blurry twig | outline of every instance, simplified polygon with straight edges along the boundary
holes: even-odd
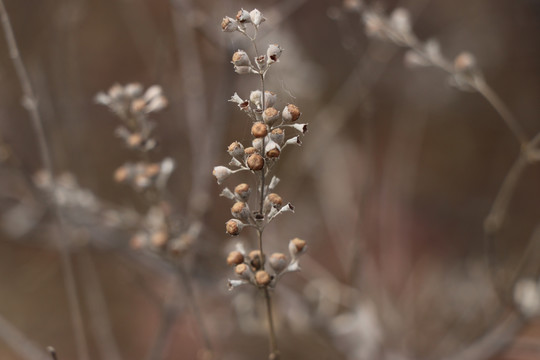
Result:
[[[23,106],[29,113],[34,130],[39,146],[42,163],[51,179],[51,186],[49,190],[51,195],[54,191],[54,172],[51,157],[44,130],[42,120],[38,108],[38,101],[33,89],[25,66],[20,55],[8,14],[3,1],[4,0],[0,0],[0,15],[5,37],[9,50],[9,54],[16,71],[18,79],[23,91]],[[82,317],[77,291],[71,258],[65,246],[65,234],[62,233],[62,220],[60,212],[57,206],[53,203],[51,205],[54,209],[58,222],[60,234],[56,235],[57,246],[60,254],[66,292],[67,294],[79,360],[88,360],[88,347],[86,342]]]

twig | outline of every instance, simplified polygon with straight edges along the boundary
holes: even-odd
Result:
[[[41,158],[43,165],[51,179],[50,195],[53,195],[54,189],[54,170],[52,164],[51,157],[38,107],[38,102],[34,92],[25,66],[20,55],[8,14],[3,1],[4,0],[0,0],[0,15],[5,37],[9,50],[9,54],[16,71],[19,82],[23,91],[23,106],[29,113],[34,131],[37,138]],[[64,242],[65,234],[62,234],[62,220],[60,212],[56,204],[52,203],[58,221],[60,234],[56,235],[57,246],[60,254],[65,286],[68,300],[79,360],[89,360],[88,349],[85,336],[82,317],[71,259]]]

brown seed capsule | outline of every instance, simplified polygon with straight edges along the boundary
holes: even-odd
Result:
[[[237,264],[235,268],[235,273],[239,276],[243,278],[249,277],[249,270],[246,264]]]
[[[281,253],[274,253],[270,256],[269,261],[269,263],[272,269],[277,273],[279,273],[284,270],[287,266],[287,259],[285,255]]]
[[[265,123],[271,126],[272,126],[279,117],[279,111],[272,107],[269,107],[265,110],[264,111],[262,116]]]
[[[288,104],[284,109],[282,115],[283,119],[286,121],[292,122],[296,121],[300,118],[301,114],[300,110],[299,109],[296,105],[292,104]]]
[[[255,279],[257,284],[261,286],[266,286],[271,282],[271,278],[269,274],[265,271],[263,270],[259,270],[255,275]]]
[[[264,160],[262,156],[258,154],[253,154],[249,156],[247,160],[247,164],[250,169],[254,171],[258,171],[263,169],[264,165]]]
[[[234,190],[235,194],[243,201],[247,201],[251,192],[251,190],[248,184],[244,183],[237,185]]]
[[[244,151],[245,155],[246,155],[250,156],[248,155],[256,154],[258,152],[256,148],[254,147],[246,147]]]
[[[237,66],[249,66],[250,62],[249,57],[246,52],[242,50],[239,50],[233,54],[232,59],[232,63]]]
[[[232,32],[237,30],[238,29],[238,25],[233,19],[229,17],[224,17],[221,23],[222,30],[226,32]]]
[[[158,231],[154,233],[153,233],[151,237],[151,242],[154,246],[159,248],[163,247],[166,243],[168,239],[168,236],[166,232],[164,231]]]
[[[281,197],[278,194],[274,193],[270,193],[267,197],[268,201],[273,205],[279,207],[281,207],[283,203],[283,201]]]
[[[285,135],[284,130],[280,128],[277,128],[272,130],[270,135],[270,139],[276,143],[281,146],[283,144]]]
[[[126,181],[129,175],[129,171],[127,167],[128,166],[122,166],[117,169],[116,170],[114,174],[114,179],[115,181],[120,183]]]
[[[289,244],[289,249],[292,254],[295,255],[302,252],[305,249],[306,243],[305,241],[298,238],[295,238],[291,240]]]
[[[275,147],[267,151],[266,154],[268,158],[278,158],[280,156],[280,152],[279,148]]]
[[[158,175],[161,169],[161,168],[160,164],[154,164],[149,164],[145,167],[144,171],[144,175],[148,177],[153,177]]]
[[[239,235],[241,228],[240,221],[239,221],[235,219],[230,219],[232,220],[227,221],[226,226],[226,232],[231,235],[234,236],[235,236]]]
[[[255,122],[252,127],[251,132],[254,137],[258,138],[262,138],[266,136],[268,132],[267,126],[264,123],[260,122]]]
[[[259,250],[252,250],[249,255],[250,263],[252,267],[254,270],[258,270],[261,268],[262,264],[261,254]]]
[[[242,264],[244,260],[244,256],[238,251],[231,251],[228,256],[227,259],[227,264],[231,266],[233,265],[237,265]]]
[[[127,143],[129,147],[133,148],[138,147],[142,144],[143,140],[142,136],[138,133],[133,133],[135,134],[130,134],[126,140]]]
[[[229,145],[227,150],[230,155],[234,157],[238,157],[243,155],[244,153],[244,148],[242,144],[240,142],[236,141]]]
[[[235,217],[239,219],[245,220],[249,218],[250,213],[248,208],[245,202],[237,201],[231,208],[231,214]]]

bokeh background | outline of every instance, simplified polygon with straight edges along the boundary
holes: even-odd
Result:
[[[250,140],[249,121],[228,99],[235,91],[245,98],[259,84],[256,77],[235,75],[229,60],[233,52],[250,46],[240,34],[222,33],[219,25],[224,15],[234,16],[240,7],[261,10],[267,19],[258,35],[262,47],[277,42],[286,50],[268,75],[268,88],[278,93],[280,104],[297,103],[310,127],[302,146],[284,154],[275,172],[282,179],[278,193],[296,206],[296,213],[280,217],[266,232],[267,250],[286,252],[288,240],[296,236],[308,240],[309,252],[302,260],[302,272],[285,277],[274,293],[279,342],[285,359],[445,359],[471,348],[505,322],[511,309],[513,282],[522,277],[538,277],[540,253],[535,231],[540,213],[540,169],[535,164],[527,168],[519,182],[492,253],[485,254],[483,222],[520,147],[495,110],[477,93],[459,91],[448,84],[448,75],[435,68],[411,69],[404,65],[402,48],[367,37],[359,13],[346,10],[340,1],[81,0],[25,1],[5,0],[14,31],[37,96],[55,167],[68,196],[82,196],[63,207],[64,231],[59,233],[58,222],[33,178],[42,166],[36,139],[28,115],[21,105],[22,92],[3,39],[0,44],[0,359],[42,359],[46,345],[55,346],[60,360],[78,359],[55,238],[62,237],[71,254],[91,359],[196,359],[202,342],[197,325],[176,274],[155,255],[130,249],[129,240],[148,207],[131,188],[113,182],[114,169],[137,156],[113,135],[118,122],[114,115],[94,102],[94,95],[116,83],[160,84],[169,100],[168,108],[154,116],[159,147],[151,158],[172,157],[178,165],[169,182],[168,195],[177,217],[186,225],[194,215],[203,222],[203,231],[184,260],[218,359],[264,359],[268,353],[261,296],[250,287],[228,292],[225,280],[233,276],[224,259],[234,242],[222,231],[231,206],[211,176],[212,166],[229,162],[225,147],[234,140]],[[468,1],[413,0],[370,3],[388,12],[399,6],[411,11],[414,31],[421,40],[436,38],[449,60],[465,50],[473,53],[487,81],[508,106],[530,137],[539,132],[540,64],[540,3],[531,0],[505,1],[474,0]],[[503,327],[497,360],[540,359],[540,326],[534,319]],[[247,231],[240,236],[249,248],[255,246],[254,233]],[[486,266],[486,256],[497,265],[493,274]]]

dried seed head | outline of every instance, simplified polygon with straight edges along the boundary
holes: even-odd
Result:
[[[230,235],[235,236],[239,235],[240,232],[245,225],[238,220],[236,219],[230,219],[226,224],[226,232]]]
[[[306,248],[306,243],[305,241],[298,238],[293,238],[289,243],[289,251],[291,255],[293,258],[304,252]]]
[[[277,99],[277,95],[273,92],[269,91],[265,91],[265,108],[272,107],[273,107]]]
[[[258,250],[254,250],[249,253],[249,262],[253,269],[256,270],[260,269],[262,265],[262,263],[261,252]]]
[[[131,148],[135,148],[139,147],[142,144],[143,140],[142,135],[139,133],[133,133],[128,136],[126,140],[127,145]]]
[[[244,153],[247,156],[254,155],[252,154],[257,154],[258,152],[258,150],[254,147],[247,147],[249,148],[245,148]]]
[[[270,256],[269,260],[269,264],[272,269],[277,273],[279,273],[284,270],[287,266],[288,265],[286,256],[284,254],[280,253],[274,253]]]
[[[463,52],[456,57],[454,61],[454,65],[457,72],[463,72],[475,70],[476,66],[476,62],[475,58],[471,53],[467,52]]]
[[[272,107],[267,107],[264,111],[262,116],[265,123],[271,126],[272,126],[279,117],[279,111]]]
[[[260,286],[266,286],[271,282],[271,278],[269,274],[266,271],[262,270],[258,270],[255,275],[255,279],[256,283]]]
[[[239,219],[246,220],[249,218],[250,212],[248,207],[246,203],[241,201],[237,201],[231,208],[231,213],[234,217]]]
[[[143,112],[146,106],[146,101],[142,98],[137,98],[131,102],[131,111],[134,113],[138,113]]]
[[[227,260],[227,264],[231,266],[234,265],[238,265],[243,263],[244,259],[244,257],[242,253],[238,251],[231,251],[228,255]]]
[[[125,181],[129,178],[130,174],[130,172],[128,166],[124,165],[123,165],[116,169],[116,170],[114,173],[114,179],[115,181],[120,183]]]
[[[262,70],[266,68],[267,66],[267,59],[266,55],[261,55],[257,57],[256,56],[255,61],[259,70]]]
[[[270,60],[270,62],[277,62],[283,50],[279,45],[275,44],[270,44],[267,50],[267,56]]]
[[[244,183],[237,185],[234,190],[234,191],[236,195],[240,200],[245,202],[246,201],[248,200],[251,192],[251,190],[248,184]]]
[[[268,132],[267,125],[261,122],[255,122],[252,126],[251,131],[252,135],[257,138],[262,138],[266,136]]]
[[[249,269],[247,265],[245,264],[237,264],[235,268],[235,273],[240,277],[245,279],[249,279]]]
[[[231,155],[233,157],[240,157],[244,155],[244,148],[242,144],[240,142],[236,141],[232,143],[229,146],[227,150],[230,156]]]
[[[262,149],[264,138],[255,138],[252,142],[252,146],[256,149],[258,153],[261,153],[263,149]]]
[[[267,157],[270,158],[278,158],[280,155],[281,148],[280,147],[278,144],[271,140],[266,144],[265,148],[265,152]]]
[[[296,121],[300,118],[301,114],[300,110],[299,109],[296,105],[292,104],[287,104],[283,110],[282,115],[283,120],[287,122],[292,122]]]
[[[261,107],[261,105],[262,99],[261,101],[262,96],[262,92],[259,90],[254,90],[256,91],[251,91],[250,96],[250,101],[257,107]]]
[[[160,164],[152,163],[154,164],[149,164],[145,166],[144,171],[144,175],[150,178],[157,176],[160,172],[161,168],[161,166]]]
[[[164,246],[167,242],[168,238],[168,236],[167,232],[163,231],[158,231],[154,233],[153,233],[151,237],[151,241],[152,245],[158,248],[160,248]]]
[[[230,169],[224,166],[215,166],[213,170],[213,174],[216,178],[219,185],[220,184],[228,177],[233,173]]]
[[[238,25],[235,20],[229,17],[224,17],[221,23],[222,31],[229,32],[233,32],[237,30],[238,29]]]
[[[273,129],[270,134],[270,139],[279,145],[282,145],[284,141],[284,137],[285,135],[284,130],[280,128],[275,128],[277,129]]]
[[[264,165],[264,160],[262,156],[258,154],[253,154],[249,156],[247,160],[247,164],[250,169],[254,171],[258,171],[263,169]]]
[[[250,12],[250,14],[251,22],[256,26],[258,26],[263,22],[266,20],[260,11],[256,9],[255,9]]]
[[[278,194],[274,193],[270,193],[267,197],[267,199],[272,205],[276,207],[281,208],[283,201],[281,197]]]
[[[236,20],[241,23],[251,22],[251,20],[250,13],[247,11],[243,9],[239,10],[236,16]]]
[[[251,65],[249,57],[247,53],[243,50],[238,50],[233,54],[232,59],[232,63],[236,66],[249,66]]]

